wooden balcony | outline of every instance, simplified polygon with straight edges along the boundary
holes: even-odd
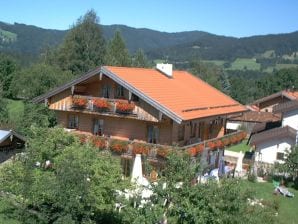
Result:
[[[127,100],[115,99],[110,99],[97,97],[77,95],[72,96],[68,96],[61,100],[56,102],[49,105],[49,108],[53,110],[69,111],[86,113],[97,114],[108,116],[126,117],[129,118],[154,122],[159,122],[158,118],[152,115],[146,111],[140,106],[138,102],[130,102],[130,104]],[[100,102],[104,104],[106,103],[106,105],[101,105],[101,107],[97,106],[96,102]],[[80,99],[78,102],[74,99]]]

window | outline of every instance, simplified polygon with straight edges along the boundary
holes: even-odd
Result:
[[[284,158],[284,153],[278,152],[277,151],[277,155],[276,159],[279,160],[283,160]]]
[[[119,85],[117,85],[116,89],[116,93],[115,94],[116,98],[124,98],[124,90],[123,86]]]
[[[191,122],[191,136],[192,138],[196,137],[197,123],[193,122]]]
[[[110,98],[110,93],[111,89],[110,85],[104,85],[102,89],[102,97],[106,98]]]
[[[95,119],[94,121],[93,130],[93,134],[96,135],[102,136],[103,134],[103,132],[104,120],[100,119]]]
[[[183,141],[184,139],[185,129],[185,125],[180,125],[178,128],[178,141]]]
[[[149,126],[148,127],[148,143],[152,143],[157,144],[159,139],[159,128],[156,126],[151,125]]]
[[[68,128],[77,129],[79,125],[77,124],[79,123],[79,119],[78,115],[72,114],[71,113],[68,117]]]

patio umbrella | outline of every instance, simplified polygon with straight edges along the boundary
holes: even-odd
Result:
[[[141,156],[140,154],[136,154],[133,166],[131,178],[131,182],[137,184],[137,185],[141,185],[143,184],[143,180],[142,165]]]
[[[241,150],[238,155],[238,158],[235,170],[238,174],[238,175],[242,173],[242,164],[243,156],[244,156]]]

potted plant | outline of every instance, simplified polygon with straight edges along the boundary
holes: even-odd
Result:
[[[129,103],[130,102],[121,101],[117,101],[116,104],[116,112],[121,113],[131,113],[135,107],[135,104],[131,102]]]
[[[219,149],[223,148],[224,145],[222,141],[221,140],[217,140],[215,143],[216,147]]]
[[[86,107],[87,103],[88,102],[86,98],[79,96],[74,96],[72,99],[73,106],[77,108],[84,108]]]
[[[109,104],[107,100],[103,98],[97,98],[99,99],[94,99],[92,100],[93,104],[98,111],[107,111],[109,108]]]

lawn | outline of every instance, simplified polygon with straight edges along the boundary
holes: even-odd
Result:
[[[273,194],[274,188],[272,183],[265,182],[263,183],[255,183],[247,181],[243,181],[243,187],[251,190],[255,190],[257,198],[261,199],[260,198],[271,201],[275,200],[277,201],[279,205],[279,209],[277,219],[277,223],[284,224],[294,224],[298,223],[298,190],[295,190],[291,188],[288,190],[296,195],[295,196],[294,198],[290,198],[279,195],[275,195]]]
[[[16,120],[20,120],[22,118],[24,111],[24,105],[23,101],[19,100],[15,100],[7,99],[8,105],[7,105],[9,117],[9,120],[13,122],[13,124]]]
[[[237,58],[231,65],[231,67],[227,69],[230,70],[245,70],[243,69],[252,70],[260,70],[260,64],[258,63],[256,63],[256,59],[254,58]]]
[[[243,141],[239,144],[231,146],[226,148],[225,150],[231,151],[238,152],[242,151],[243,153],[250,150],[250,146],[245,144],[247,143],[246,142],[248,141],[245,140]]]

